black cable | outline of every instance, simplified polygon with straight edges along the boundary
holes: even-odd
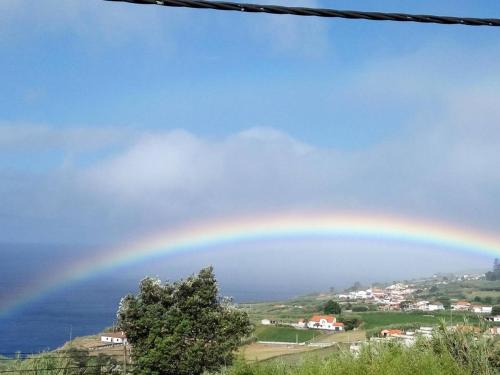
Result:
[[[483,26],[500,26],[500,19],[494,18],[481,18],[459,17],[428,15],[420,15],[400,13],[367,12],[361,11],[340,10],[320,8],[294,7],[276,5],[269,5],[251,4],[219,1],[189,0],[104,0],[107,1],[126,2],[130,3],[148,5],[159,5],[171,7],[180,7],[229,11],[235,11],[251,13],[259,13],[282,14],[301,16],[310,16],[334,18],[359,19],[377,21],[386,21],[409,22],[430,23],[452,25]]]

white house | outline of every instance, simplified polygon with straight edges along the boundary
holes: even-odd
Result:
[[[116,344],[123,344],[127,343],[127,339],[124,333],[122,332],[108,332],[101,334],[101,342],[104,342]]]
[[[451,309],[457,311],[466,311],[470,309],[471,305],[469,302],[465,301],[459,301],[451,305]]]
[[[428,310],[429,301],[424,300],[422,301],[418,301],[411,305],[411,309],[415,310],[419,310],[426,311]]]
[[[271,325],[271,321],[268,319],[262,319],[261,322],[262,325]]]
[[[290,325],[296,328],[303,329],[307,327],[307,325],[304,319],[300,319],[297,323],[293,323]]]
[[[472,312],[476,313],[480,313],[491,314],[492,310],[492,306],[473,305],[472,305],[470,309]]]
[[[493,322],[500,322],[500,316],[498,315],[494,316],[485,317],[485,320]]]
[[[439,304],[441,303],[437,304],[428,304],[426,310],[427,311],[433,311],[444,310],[444,308],[443,304]]]
[[[308,320],[307,326],[308,328],[317,329],[329,330],[336,331],[344,331],[344,324],[336,322],[335,316],[331,315],[315,315]]]

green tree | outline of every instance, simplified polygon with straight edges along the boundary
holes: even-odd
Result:
[[[496,315],[494,316],[500,315],[500,305],[495,305],[494,307],[493,305],[492,311],[492,315]]]
[[[118,313],[119,328],[123,330],[133,348],[132,355],[135,373],[139,374],[186,375],[199,375],[206,371],[218,371],[223,365],[232,363],[233,354],[240,344],[242,339],[251,333],[252,328],[247,314],[234,308],[228,300],[219,298],[217,285],[212,267],[208,267],[184,280],[162,284],[159,279],[147,278],[141,281],[138,295],[129,295],[122,299]]]
[[[486,280],[493,281],[500,280],[500,260],[497,258],[495,258],[493,266],[493,270],[485,273]]]
[[[344,323],[344,328],[346,331],[351,330],[358,327],[362,324],[362,320],[358,317],[352,316],[348,316],[350,317],[341,317],[336,321]]]
[[[324,304],[323,309],[324,313],[327,314],[340,314],[341,312],[341,307],[339,303],[332,300],[329,300]]]
[[[405,310],[409,308],[411,304],[411,303],[412,302],[404,300],[406,301],[401,301],[400,304],[400,309]]]
[[[450,309],[451,307],[451,302],[449,297],[444,296],[439,298],[438,297],[438,301],[442,304],[445,309]]]

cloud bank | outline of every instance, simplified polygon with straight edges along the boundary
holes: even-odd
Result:
[[[308,144],[277,129],[256,127],[223,137],[213,138],[201,136],[182,130],[147,130],[112,128],[55,129],[47,126],[0,126],[0,153],[5,156],[26,155],[35,158],[47,158],[49,167],[41,172],[16,167],[5,162],[1,170],[0,211],[1,240],[56,241],[91,243],[124,240],[174,225],[224,216],[245,215],[274,211],[333,210],[380,211],[412,216],[431,217],[467,225],[493,230],[500,224],[497,213],[500,208],[500,181],[498,177],[500,129],[498,122],[500,111],[495,105],[500,98],[498,91],[483,89],[449,96],[443,103],[443,115],[433,125],[425,124],[390,140],[361,149],[347,150]],[[53,158],[54,153],[61,153],[61,158]]]

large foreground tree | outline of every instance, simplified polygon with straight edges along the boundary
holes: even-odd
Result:
[[[161,283],[159,279],[147,278],[141,281],[138,295],[129,295],[122,299],[118,313],[119,326],[125,333],[132,347],[132,353],[134,374],[182,375],[186,374],[194,375],[201,374],[205,371],[215,371],[232,361],[234,352],[241,343],[242,338],[251,333],[251,326],[247,314],[234,308],[228,301],[219,297],[217,284],[211,267],[201,270],[197,275],[172,283]]]

